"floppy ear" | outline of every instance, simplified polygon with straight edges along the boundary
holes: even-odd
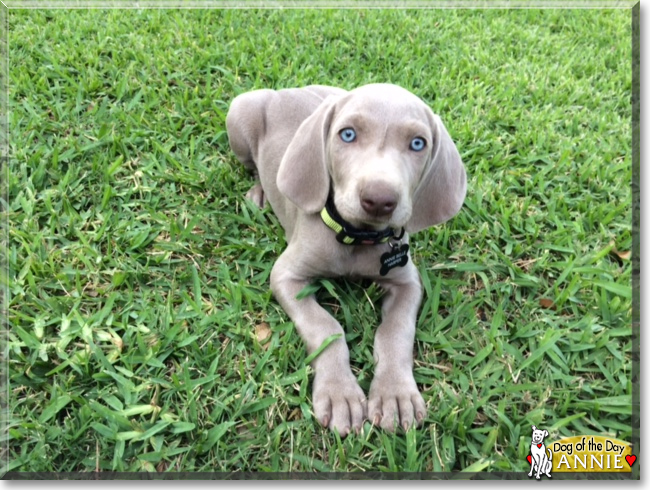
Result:
[[[338,100],[338,96],[328,96],[319,106],[299,127],[289,145],[281,161],[277,176],[277,185],[280,192],[301,209],[307,213],[319,213],[325,205],[328,196],[330,184],[326,161],[326,142],[334,110],[334,103]]]
[[[533,431],[537,430],[536,426],[534,425],[533,424],[532,429]]]
[[[544,436],[547,437],[549,436],[549,434],[547,430],[544,430]]]
[[[412,233],[445,221],[457,214],[463,203],[466,192],[466,173],[459,153],[440,118],[429,110],[428,114],[434,140],[431,160],[428,164],[414,195],[412,216],[406,226],[407,231]]]

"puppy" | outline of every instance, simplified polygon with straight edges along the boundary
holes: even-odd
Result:
[[[327,344],[314,361],[313,401],[316,418],[324,425],[344,435],[360,429],[365,418],[387,430],[420,424],[426,415],[426,406],[412,375],[416,318],[423,292],[418,272],[409,255],[409,234],[445,221],[459,212],[466,193],[466,174],[459,153],[440,118],[414,94],[393,84],[371,84],[349,91],[323,86],[278,90],[258,90],[236,96],[225,119],[230,145],[237,158],[260,179],[246,195],[261,207],[269,203],[284,229],[289,244],[274,265],[270,277],[272,293],[294,323],[310,354]],[[313,295],[300,299],[299,293],[317,277],[343,277],[375,280],[384,291],[382,321],[377,330],[374,346],[375,373],[367,400],[350,368],[343,327],[317,303]]]

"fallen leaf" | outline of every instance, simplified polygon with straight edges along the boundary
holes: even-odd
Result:
[[[631,256],[631,251],[619,251],[614,244],[614,241],[611,241],[609,245],[612,246],[610,253],[613,254],[622,260],[630,260]]]
[[[477,312],[477,317],[482,321],[487,321],[487,316],[484,310],[482,309],[478,309]]]
[[[291,412],[287,418],[292,421],[299,420],[302,418],[302,414],[300,409],[296,408]]]
[[[630,260],[631,256],[631,251],[628,251],[622,252],[615,249],[614,248],[614,253],[620,258],[623,260]]]
[[[556,310],[556,307],[554,303],[551,299],[543,298],[539,300],[539,302],[540,306],[547,309]]]
[[[255,326],[255,334],[257,341],[261,344],[266,348],[268,347],[268,339],[270,339],[272,333],[269,324],[265,322],[263,322]]]

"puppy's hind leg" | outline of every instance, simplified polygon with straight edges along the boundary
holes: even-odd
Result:
[[[257,169],[258,156],[260,143],[266,132],[266,106],[269,96],[273,94],[271,90],[258,90],[239,95],[231,103],[226,119],[226,126],[230,145],[233,152],[241,163],[255,175],[256,184],[247,192],[246,197],[254,202],[258,207],[263,208],[266,203],[265,195],[259,180]]]
[[[250,200],[257,205],[260,209],[264,208],[267,202],[265,196],[262,186],[256,172],[255,174],[256,184],[246,193],[245,197]]]

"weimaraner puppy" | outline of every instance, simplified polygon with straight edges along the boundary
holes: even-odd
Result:
[[[413,354],[416,319],[422,295],[421,280],[408,252],[408,234],[448,220],[460,210],[466,193],[466,173],[459,154],[440,118],[414,94],[393,84],[371,84],[349,91],[323,86],[278,90],[257,90],[240,95],[232,101],[226,120],[229,143],[238,160],[256,173],[260,180],[246,195],[261,207],[268,202],[285,230],[288,246],[275,263],[270,278],[272,292],[295,325],[310,353],[318,349],[328,337],[339,334],[314,360],[313,402],[315,414],[320,423],[344,436],[352,431],[359,432],[365,418],[389,431],[421,424],[426,414],[426,406],[413,377]],[[374,345],[375,372],[367,400],[350,368],[343,327],[319,305],[313,295],[297,300],[299,293],[317,277],[371,278],[385,291],[382,303],[382,321],[377,330]]]

